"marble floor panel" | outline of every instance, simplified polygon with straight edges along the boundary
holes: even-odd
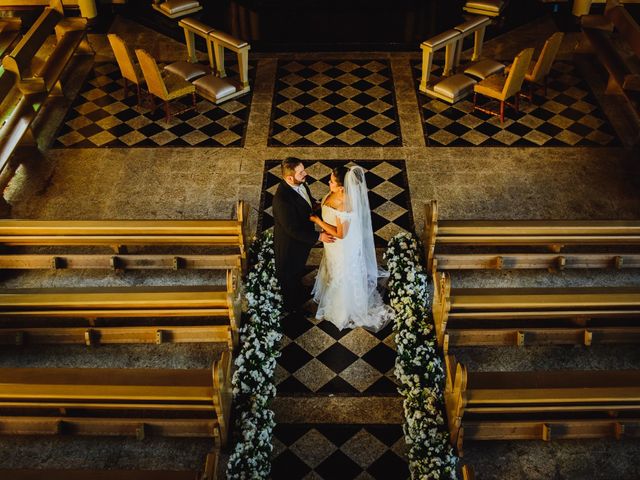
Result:
[[[218,105],[198,97],[195,109],[173,115],[167,123],[161,101],[155,99],[157,108],[152,110],[149,95],[144,93],[139,106],[134,86],[130,85],[126,97],[122,76],[117,64],[112,62],[96,63],[67,113],[53,146],[58,147],[104,147],[108,148],[127,147],[241,147],[244,142],[252,96],[252,92]],[[171,110],[176,113],[192,104],[191,95],[170,103]],[[252,85],[255,75],[255,62],[250,62],[250,81]]]
[[[397,425],[279,425],[274,430],[274,447],[271,479],[276,480],[303,479],[307,480],[316,479],[336,480],[359,479],[404,479],[409,477],[402,427]]]
[[[292,315],[282,320],[284,335],[281,345],[281,351],[276,370],[276,384],[279,395],[315,393],[321,395],[341,394],[364,395],[383,395],[396,394],[397,388],[393,372],[396,358],[395,345],[395,335],[390,324],[378,332],[371,332],[361,328],[340,330],[328,321],[314,319],[315,304],[309,300],[305,314]],[[315,271],[311,271],[310,276],[315,276]]]
[[[402,231],[414,231],[414,226],[405,160],[358,160],[353,162],[344,160],[311,160],[304,163],[308,175],[307,183],[315,199],[319,201],[329,192],[328,185],[332,169],[338,166],[350,166],[357,165],[365,169],[367,185],[369,189],[369,201],[371,209],[371,217],[375,243],[377,247],[384,247],[390,238]],[[272,201],[281,179],[280,160],[266,160],[264,170],[263,185],[259,211],[258,232],[263,231],[273,226]]]
[[[402,142],[395,98],[393,78],[389,61],[385,59],[328,60],[280,60],[278,64],[269,138],[269,146],[401,146]]]
[[[421,72],[421,61],[411,61],[425,138],[428,146],[454,146],[471,147],[475,146],[548,147],[564,147],[573,146],[582,147],[619,146],[620,142],[592,92],[573,62],[556,60],[549,76],[547,96],[540,87],[535,92],[533,102],[520,98],[520,111],[516,113],[512,107],[506,107],[504,124],[500,123],[499,117],[478,111],[473,112],[473,95],[452,105],[418,92]],[[498,102],[479,96],[478,104],[487,106],[496,112],[499,107]],[[431,74],[439,78],[442,74],[442,67],[434,64]]]

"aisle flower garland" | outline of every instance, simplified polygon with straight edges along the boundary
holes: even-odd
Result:
[[[401,232],[390,240],[384,256],[390,273],[389,288],[390,303],[396,312],[394,328],[396,335],[397,355],[395,369],[395,374],[399,381],[398,391],[404,398],[403,403],[405,418],[404,431],[408,449],[409,467],[413,479],[427,480],[436,479],[456,479],[458,459],[450,446],[444,410],[444,383],[445,379],[442,359],[438,350],[431,317],[428,278],[420,259],[420,245],[413,235]]]
[[[232,479],[265,479],[269,476],[271,467],[272,435],[275,424],[274,413],[270,408],[270,404],[276,394],[274,379],[277,358],[280,354],[279,343],[282,337],[280,322],[282,310],[282,299],[279,285],[276,279],[272,231],[267,231],[254,241],[249,251],[250,270],[244,285],[247,308],[247,320],[240,330],[240,350],[235,362],[236,369],[232,379],[234,403],[236,414],[236,428],[240,435],[227,465],[227,478]]]

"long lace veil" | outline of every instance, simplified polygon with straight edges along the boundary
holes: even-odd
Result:
[[[350,247],[361,251],[365,266],[367,287],[370,296],[376,289],[379,277],[389,276],[387,272],[378,268],[376,257],[367,185],[363,168],[358,166],[353,166],[345,176],[345,189],[346,209],[352,213],[349,229],[349,235],[354,243]]]

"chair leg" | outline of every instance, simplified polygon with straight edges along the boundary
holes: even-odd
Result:
[[[194,91],[192,94],[192,102],[194,109],[196,106],[196,94]]]
[[[164,104],[165,108],[165,119],[167,123],[170,121],[170,117],[169,102],[165,100]]]
[[[519,113],[519,100],[520,92],[517,92],[515,96],[515,100],[514,105],[516,113]]]
[[[544,79],[544,94],[545,98],[547,97],[548,83],[548,76],[545,76]]]
[[[137,89],[137,96],[138,106],[140,106],[142,105],[141,98],[141,89],[139,84],[136,85]]]
[[[506,101],[502,100],[500,102],[500,118],[501,124],[504,123],[504,116],[505,102]]]
[[[473,112],[475,112],[477,104],[477,94],[478,93],[474,92],[473,99]]]
[[[123,99],[127,99],[126,98],[128,95],[128,81],[127,79],[123,77],[124,81],[124,94]]]

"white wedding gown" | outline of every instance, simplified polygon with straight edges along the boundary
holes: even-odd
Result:
[[[336,238],[334,243],[324,243],[324,254],[320,264],[312,294],[318,306],[316,318],[327,320],[335,324],[338,329],[362,327],[375,332],[381,330],[393,317],[393,309],[384,303],[377,289],[378,276],[389,275],[377,269],[372,231],[370,241],[363,242],[362,229],[358,225],[357,213],[339,211],[324,204],[323,198],[322,218],[325,222],[335,226],[337,217],[347,227],[347,232],[343,239]],[[373,270],[371,263],[373,257]]]

